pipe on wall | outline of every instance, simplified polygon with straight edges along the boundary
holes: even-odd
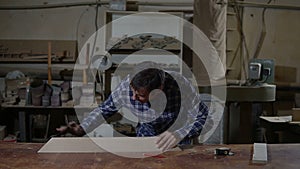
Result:
[[[107,1],[105,2],[79,2],[69,3],[51,4],[38,5],[22,6],[0,6],[0,10],[28,10],[41,9],[58,8],[74,7],[83,6],[88,6],[103,5],[107,5],[110,3]]]
[[[237,1],[233,0],[233,1],[228,2],[228,5],[233,6],[248,7],[261,8],[266,8],[279,9],[296,10],[300,10],[300,6],[284,5],[274,4],[258,3],[242,1]]]
[[[81,6],[85,6],[104,5],[108,5],[110,1],[98,1],[94,2],[81,2],[54,4],[37,5],[27,6],[0,6],[0,10],[28,10],[38,9],[59,8],[72,7]],[[228,2],[228,5],[235,6],[247,7],[262,8],[285,9],[294,10],[300,10],[300,6],[284,5],[274,4],[256,3],[252,2],[240,1],[233,0]],[[162,3],[156,2],[138,2],[137,0],[136,5],[151,6],[193,6],[193,3],[189,2],[180,2],[182,3],[176,2],[160,2]],[[223,3],[225,2],[222,1],[218,2],[216,3],[220,3],[225,4]]]
[[[41,9],[58,8],[75,7],[82,6],[86,6],[105,5],[109,5],[109,1],[108,0],[106,1],[86,2],[77,2],[69,3],[51,4],[38,5],[22,6],[0,6],[0,10],[28,10]],[[136,5],[149,6],[168,6],[187,7],[187,6],[192,7],[193,5],[193,3],[189,2],[148,2],[128,1],[131,2],[138,4]]]

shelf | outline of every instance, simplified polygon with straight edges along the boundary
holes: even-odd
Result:
[[[119,41],[114,42],[113,40],[109,41],[106,50],[115,53],[124,53],[133,52],[145,49],[158,49],[170,51],[180,51],[181,47],[181,43],[176,39],[171,37],[159,38],[154,38],[150,37],[153,35],[147,35],[143,38],[125,38]],[[115,39],[119,39],[117,38],[112,38]]]
[[[30,105],[26,106],[16,105],[12,105],[4,103],[2,103],[1,106],[3,108],[14,108],[19,109],[17,108],[26,109],[93,109],[97,107],[96,105],[94,106],[82,106],[78,105],[74,106],[36,106]]]
[[[48,63],[48,52],[49,48],[48,43],[51,42],[51,57],[52,63],[68,63],[75,62],[77,58],[77,42],[72,40],[26,40],[22,39],[20,40],[16,40],[0,39],[0,62],[5,63],[9,62],[10,63]]]
[[[150,60],[155,59],[160,63],[169,66],[165,69],[180,72],[182,71],[182,67],[181,63],[183,50],[183,44],[181,41],[183,37],[183,21],[179,18],[183,18],[183,12],[168,12],[169,15],[158,13],[141,13],[134,11],[107,11],[105,17],[105,21],[109,26],[106,30],[106,36],[104,44],[106,44],[105,49],[106,51],[115,57],[123,57],[132,54],[134,58],[139,57],[150,58]],[[116,66],[114,66],[105,71],[104,87],[105,95],[106,96],[110,95],[111,85],[111,75],[116,70]],[[131,69],[130,65],[123,65],[117,69],[122,69],[124,74]],[[141,58],[139,61],[128,61],[137,63],[146,59]],[[175,55],[179,58],[174,59],[173,55]],[[174,66],[169,63],[175,64],[178,66]],[[167,59],[172,57],[172,61]],[[172,17],[171,15],[175,15],[177,17]],[[119,22],[112,22],[116,20]]]
[[[177,50],[173,49],[172,50],[168,49],[170,50],[162,49],[160,50],[156,49],[152,48],[148,48],[146,49],[112,49],[108,52],[111,54],[131,54],[137,52],[144,54],[148,54],[155,55],[153,54],[166,55],[172,53],[177,55],[178,54],[179,54],[181,50]],[[162,52],[161,50],[166,51],[164,50],[168,51],[168,52]],[[167,53],[169,52],[170,52],[171,53]],[[142,52],[140,51],[142,50]]]

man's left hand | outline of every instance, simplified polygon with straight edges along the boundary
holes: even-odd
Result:
[[[164,132],[158,136],[158,139],[156,141],[157,147],[163,151],[165,151],[174,147],[179,143],[180,139],[177,137],[176,137],[174,133],[167,131]]]

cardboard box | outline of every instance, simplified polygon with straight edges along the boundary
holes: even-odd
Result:
[[[292,121],[300,121],[300,108],[293,108]]]
[[[284,66],[276,65],[275,68],[275,82],[287,82],[292,83],[296,82],[297,76],[297,68],[293,67]]]

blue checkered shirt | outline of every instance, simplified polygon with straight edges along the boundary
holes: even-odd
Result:
[[[154,106],[157,107],[163,107],[163,110],[156,110],[151,107],[151,102],[143,103],[132,99],[133,92],[130,86],[130,76],[128,75],[110,95],[106,101],[90,113],[81,123],[82,128],[88,133],[103,123],[105,119],[116,113],[120,108],[124,107],[132,112],[139,120],[135,130],[138,137],[156,136],[167,130],[173,132],[175,136],[179,137],[182,141],[178,144],[190,144],[192,138],[199,135],[205,123],[208,113],[208,107],[201,101],[199,93],[197,91],[187,79],[181,75],[175,72],[166,72],[166,76],[163,89],[166,100],[162,106]],[[159,102],[154,104],[160,104]]]

